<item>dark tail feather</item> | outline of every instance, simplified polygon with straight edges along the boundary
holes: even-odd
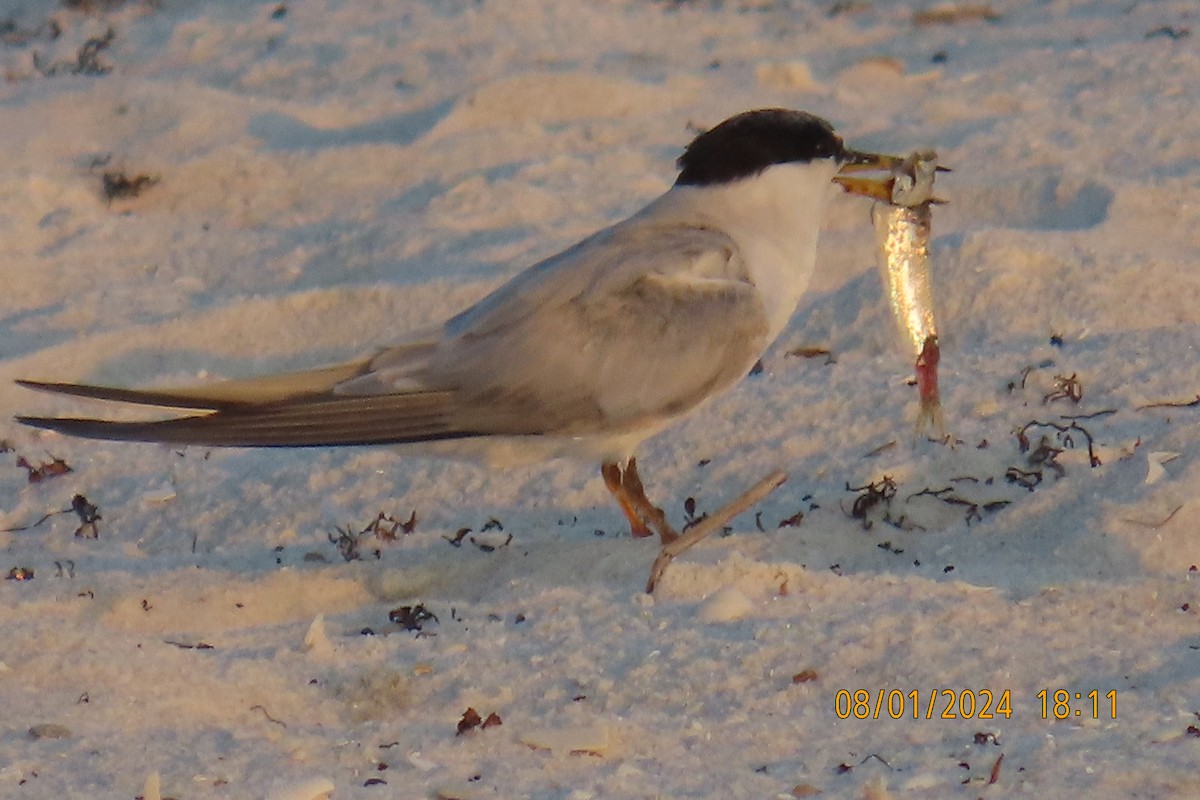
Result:
[[[454,429],[448,422],[451,397],[449,392],[423,392],[407,394],[356,396],[330,396],[279,403],[227,405],[213,413],[149,422],[119,422],[91,419],[67,418],[17,417],[21,423],[74,436],[98,439],[237,447],[304,447],[394,444],[471,437],[481,432]]]

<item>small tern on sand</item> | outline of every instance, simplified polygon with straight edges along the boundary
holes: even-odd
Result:
[[[741,113],[696,136],[676,162],[681,172],[672,188],[636,214],[527,269],[428,335],[412,336],[359,360],[315,370],[181,388],[134,390],[77,384],[20,381],[26,387],[80,397],[202,412],[163,420],[128,422],[73,418],[17,417],[27,425],[89,438],[232,447],[300,447],[455,442],[450,454],[479,455],[502,443],[545,457],[564,455],[599,459],[604,483],[620,504],[635,536],[657,533],[664,543],[677,537],[661,510],[646,498],[633,453],[639,443],[732,386],[745,376],[790,319],[813,274],[820,223],[836,181],[857,194],[878,194],[870,180],[838,177],[847,172],[891,168],[899,158],[849,150],[827,121],[803,111],[768,109]]]

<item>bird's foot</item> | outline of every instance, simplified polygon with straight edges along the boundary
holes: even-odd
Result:
[[[656,533],[664,545],[679,538],[679,535],[667,521],[665,513],[647,498],[637,469],[636,458],[631,457],[624,468],[614,462],[607,462],[602,465],[601,472],[606,486],[617,500],[630,523],[631,533],[635,538],[647,537]]]

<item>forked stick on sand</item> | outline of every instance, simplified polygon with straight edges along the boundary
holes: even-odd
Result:
[[[787,473],[777,470],[761,480],[741,495],[722,507],[677,539],[663,546],[652,567],[645,591],[649,594],[653,592],[669,563],[676,557],[689,549],[723,526],[731,519],[762,500],[787,480]]]

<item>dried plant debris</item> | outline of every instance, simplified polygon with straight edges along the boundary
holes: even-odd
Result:
[[[455,547],[461,547],[462,543],[465,539],[473,530],[469,527],[463,527],[458,529],[453,537],[443,536],[443,538]]]
[[[461,735],[477,728],[483,730],[493,727],[499,726],[503,724],[500,716],[494,712],[489,713],[486,718],[482,718],[478,712],[472,707],[467,708],[457,725],[456,731],[456,735]]]
[[[1003,500],[977,501],[964,497],[953,487],[946,487],[939,489],[926,488],[908,495],[907,501],[917,497],[931,497],[945,504],[962,508],[965,516],[965,522],[969,525],[974,521],[981,521],[985,512],[990,513],[1001,509],[1008,505],[1011,501]],[[903,549],[892,549],[889,541],[878,545],[883,549],[888,549],[897,554],[902,553]]]
[[[34,67],[42,76],[49,77],[66,74],[72,75],[102,76],[111,72],[112,66],[102,61],[99,55],[110,46],[115,37],[115,31],[110,26],[103,35],[87,39],[76,53],[74,61],[61,60],[47,63],[35,50],[32,57]]]
[[[1055,472],[1056,477],[1065,477],[1066,469],[1056,460],[1064,451],[1062,447],[1056,447],[1048,436],[1043,435],[1037,446],[1028,454],[1027,459],[1030,466],[1037,467],[1047,467]]]
[[[426,623],[430,622],[439,623],[438,617],[420,604],[413,606],[401,606],[390,611],[388,617],[390,621],[400,626],[407,631],[421,631]]]
[[[1058,400],[1067,399],[1076,404],[1082,400],[1083,394],[1082,384],[1079,380],[1076,373],[1072,373],[1070,376],[1054,375],[1054,389],[1043,397],[1043,403],[1048,403]]]
[[[857,765],[846,762],[842,762],[835,768],[835,772],[839,775],[849,773],[857,766],[861,766],[873,759],[878,761],[889,770],[893,771],[897,770],[890,763],[881,756],[875,753],[871,753],[864,757]]]
[[[329,541],[335,545],[339,554],[346,562],[361,560],[362,556],[360,545],[360,539],[361,533],[356,533],[351,528],[335,527],[335,532],[327,534]],[[374,551],[376,558],[381,558],[381,551],[377,549]]]
[[[110,204],[113,200],[139,197],[145,190],[159,183],[159,177],[146,174],[142,174],[130,176],[120,171],[106,171],[102,177],[102,191],[105,198]]]
[[[1081,420],[1108,415],[1116,411],[1104,410],[1093,414],[1061,417],[1062,422],[1033,420],[1013,430],[1022,457],[1018,463],[1010,463],[1001,474],[979,476],[967,475],[950,478],[951,486],[925,488],[907,495],[905,502],[921,497],[931,498],[945,504],[960,506],[963,510],[968,524],[1011,505],[1015,498],[996,494],[991,487],[1006,484],[1031,492],[1046,485],[1049,480],[1065,478],[1067,474],[1064,455],[1069,452],[1086,451],[1089,465],[1095,469],[1103,464],[1097,449],[1095,437],[1089,429],[1080,424]]]
[[[473,707],[468,707],[457,724],[456,729],[456,735],[461,735],[482,725],[483,720],[478,713]]]
[[[39,526],[48,520],[53,516],[63,513],[69,513],[72,509],[65,509],[51,512],[44,515],[35,522],[24,525],[0,529],[0,532],[17,532],[29,530]]]
[[[267,721],[286,729],[287,725],[282,721],[273,717],[264,706],[260,704],[257,704],[250,707],[249,711],[259,711]]]
[[[1095,437],[1085,422],[1117,414],[1117,409],[1104,409],[1084,414],[1062,415],[1056,420],[1031,420],[1013,429],[1019,457],[994,474],[957,476],[922,488],[914,486],[897,499],[897,483],[889,475],[858,488],[846,483],[846,491],[857,493],[849,508],[842,504],[843,511],[869,530],[875,522],[883,522],[904,531],[926,530],[912,521],[925,519],[908,504],[921,502],[928,511],[930,502],[960,509],[967,526],[1011,505],[1019,495],[1012,490],[1035,491],[1067,475],[1068,465],[1077,462],[1066,455],[1087,453],[1087,464],[1094,468],[1103,465]],[[1038,395],[1045,404],[1065,400],[1075,403],[1083,401],[1083,387],[1077,373],[1054,375],[1053,391],[1038,390]],[[1045,361],[1021,370],[1019,378],[1008,382],[1009,392],[1025,391],[1028,377],[1036,370],[1054,365]],[[1148,407],[1200,406],[1200,396],[1195,402],[1154,404]],[[904,552],[885,541],[879,547],[894,552]],[[993,444],[983,439],[976,447],[987,450]]]
[[[39,526],[54,516],[62,514],[75,513],[82,522],[75,532],[75,536],[79,538],[97,539],[99,535],[98,528],[98,523],[102,518],[96,505],[89,502],[86,497],[80,494],[75,494],[72,499],[70,507],[50,512],[44,515],[35,522],[30,524],[3,529],[3,532],[16,532],[28,530]]]
[[[443,535],[444,539],[456,548],[460,548],[464,542],[471,544],[484,553],[490,553],[507,546],[513,541],[513,534],[509,533],[502,537],[497,535],[505,530],[500,520],[493,517],[488,519],[480,529],[478,536],[471,535],[474,529],[467,527],[459,528],[452,537]],[[603,535],[602,531],[596,535]]]
[[[37,483],[72,472],[72,468],[61,458],[51,456],[51,461],[41,463],[35,467],[23,456],[17,458],[16,465],[27,470],[28,483]]]
[[[1034,371],[1049,368],[1055,366],[1054,359],[1045,359],[1035,364],[1029,365],[1023,368],[1019,373],[1019,380],[1015,379],[1008,381],[1006,385],[1007,389],[1010,393],[1014,393],[1018,390],[1025,390],[1029,377]]]
[[[1064,449],[1076,449],[1076,439],[1075,434],[1082,436],[1086,443],[1090,466],[1094,468],[1102,465],[1102,461],[1096,453],[1094,439],[1091,433],[1075,421],[1070,419],[1069,424],[1032,420],[1014,432],[1017,437],[1020,451],[1024,454],[1030,450],[1030,444],[1029,431],[1037,428],[1049,428],[1053,430],[1056,443]],[[1031,454],[1031,459],[1038,455],[1038,450]],[[1039,450],[1043,446],[1039,441]]]
[[[883,444],[864,454],[863,458],[871,458],[879,456],[895,447],[897,444],[897,440],[891,440]]]
[[[490,539],[472,536],[468,538],[469,542],[474,545],[482,552],[489,553],[510,545],[514,536],[510,533],[503,538]]]
[[[707,519],[676,539],[663,545],[653,564],[645,589],[646,594],[651,594],[672,560],[685,552],[718,530],[730,530],[726,524],[736,516],[746,511],[764,499],[787,480],[787,473],[777,470],[767,475],[740,495],[717,510]]]
[[[998,782],[1001,767],[1004,757],[1004,753],[1000,753],[993,765],[990,771],[987,783],[988,785],[992,785]]]
[[[777,529],[782,529],[788,527],[799,527],[805,516],[805,511],[797,511],[797,512],[781,520],[777,525]]]
[[[684,504],[685,524],[680,532],[686,532],[708,518],[708,512],[703,512],[697,515],[697,502],[694,497],[689,496],[685,499]]]
[[[1041,484],[1043,477],[1041,471],[1031,471],[1023,470],[1017,467],[1009,467],[1006,471],[1005,476],[1005,480],[1009,483],[1015,484],[1032,492],[1037,486]]]
[[[897,492],[897,484],[893,478],[885,475],[878,481],[873,481],[864,486],[853,487],[847,482],[846,491],[858,493],[848,513],[851,518],[861,520],[864,530],[869,530],[874,522],[871,518],[872,512],[879,508],[883,509],[883,521],[890,521],[890,505]]]
[[[102,518],[96,505],[89,502],[83,494],[75,494],[72,499],[71,510],[78,516],[81,524],[76,528],[74,535],[78,538],[99,539],[98,523]]]
[[[210,650],[215,649],[214,645],[208,643],[201,640],[194,642],[187,642],[168,640],[164,640],[164,643],[185,650]]]
[[[364,542],[393,542],[398,540],[400,534],[411,534],[415,529],[418,520],[415,509],[406,521],[400,521],[385,512],[379,512],[375,519],[359,530],[355,530],[353,526],[336,527],[334,532],[327,534],[328,540],[333,543],[344,560],[348,562],[362,559]],[[369,551],[377,559],[382,558],[382,551],[378,546]]]
[[[1110,408],[1081,414],[1063,414],[1059,415],[1061,419],[1078,421],[1081,420],[1096,419],[1113,415],[1118,413],[1117,409]]]
[[[837,363],[832,351],[826,348],[818,347],[808,347],[802,346],[786,351],[786,355],[799,358],[807,359],[824,358],[824,365],[831,365]]]
[[[363,534],[371,533],[378,539],[384,541],[396,541],[399,534],[407,535],[413,533],[419,520],[414,509],[407,521],[400,521],[381,511],[368,528],[364,529]]]
[[[918,26],[947,25],[977,21],[996,22],[1003,18],[987,4],[960,4],[946,3],[933,6],[913,13],[913,23]]]
[[[1160,408],[1189,408],[1200,407],[1200,394],[1192,399],[1184,401],[1163,401],[1140,405],[1135,408],[1139,411]]]

